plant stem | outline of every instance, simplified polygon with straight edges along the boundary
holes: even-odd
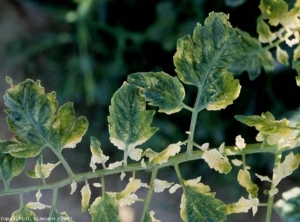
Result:
[[[202,89],[198,88],[198,91],[195,103],[194,108],[192,111],[192,115],[191,120],[189,132],[190,133],[188,138],[187,151],[187,155],[190,156],[193,152],[193,146],[194,136],[197,120],[198,114],[199,112],[198,107],[201,96],[201,90]]]
[[[51,209],[50,214],[50,218],[51,216],[56,209],[57,198],[58,194],[58,188],[54,188],[53,190],[52,199]]]
[[[168,162],[160,164],[154,165],[150,163],[146,163],[146,167],[142,167],[140,163],[130,164],[125,167],[120,167],[113,169],[105,169],[97,170],[94,172],[87,172],[79,174],[74,175],[65,179],[44,185],[40,185],[21,188],[13,189],[9,189],[0,191],[0,196],[10,195],[31,192],[38,190],[50,189],[59,188],[70,184],[73,182],[77,182],[99,177],[103,177],[123,172],[128,172],[146,170],[152,170],[154,167],[158,170],[165,167],[172,166],[185,162],[201,159],[203,152],[202,150],[195,150],[191,156],[187,156],[186,153],[177,154],[176,156],[169,158]],[[245,154],[266,153],[271,153],[276,154],[278,151],[278,147],[275,145],[268,145],[266,144],[264,148],[260,148],[260,143],[256,144],[247,144],[243,150],[239,150],[234,147],[236,146],[229,146],[224,149],[224,154],[227,156],[232,156]],[[296,148],[300,145],[298,143],[295,147],[282,149],[281,153],[285,151],[291,150]]]
[[[153,168],[151,176],[150,184],[150,188],[149,188],[147,193],[146,200],[143,211],[141,221],[142,222],[145,220],[146,212],[147,214],[150,203],[151,198],[153,193],[154,187],[154,181],[157,177],[158,168]]]
[[[99,178],[101,178],[102,192],[102,196],[104,196],[105,192],[105,176],[104,175]]]
[[[269,196],[267,206],[267,211],[266,218],[265,222],[271,222],[271,218],[273,206],[274,200],[274,194],[270,195],[269,193]],[[275,154],[274,169],[277,167],[281,160],[282,152]],[[276,185],[272,182],[270,190],[272,190]],[[273,182],[274,180],[274,176],[275,176],[273,173]]]
[[[183,185],[183,181],[179,167],[179,164],[175,164],[174,166],[176,173],[177,176],[179,181],[183,188],[184,183]]]
[[[63,156],[60,152],[56,152],[56,150],[54,149],[51,150],[55,153],[59,160],[62,164],[67,172],[69,176],[70,177],[74,177],[74,174],[71,168]]]

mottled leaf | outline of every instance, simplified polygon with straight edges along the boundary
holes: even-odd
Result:
[[[154,151],[149,148],[148,148],[144,151],[144,155],[149,158],[149,161],[153,164],[162,164],[167,162],[169,158],[170,157],[174,156],[179,153],[181,149],[180,144],[181,146],[181,142],[179,142],[175,144],[171,144],[165,149],[159,153],[158,153]]]
[[[275,120],[274,116],[269,112],[265,112],[267,113],[262,113],[261,117],[257,115],[249,116],[248,117],[239,115],[235,116],[236,119],[241,122],[249,126],[253,126],[261,133],[266,136],[267,136],[267,142],[272,145],[274,144],[278,144],[283,143],[285,146],[286,144],[285,142],[294,140],[297,135],[296,130],[291,127],[288,120],[284,118],[285,119],[279,120]]]
[[[82,208],[82,212],[84,212],[88,209],[89,205],[89,203],[91,196],[91,191],[88,183],[86,181],[86,185],[82,187],[84,188],[81,189],[81,194],[82,198],[81,203]]]
[[[109,158],[109,157],[104,155],[102,149],[100,148],[101,142],[95,137],[91,136],[90,139],[90,148],[92,155],[90,163],[90,166],[92,169],[94,173],[96,169],[96,164],[100,164],[101,163],[104,167],[106,162]]]
[[[14,86],[7,90],[4,96],[5,104],[8,108],[6,111],[8,115],[7,120],[10,127],[10,130],[16,134],[16,138],[20,144],[20,145],[11,146],[11,148],[8,152],[15,156],[24,157],[36,156],[43,148],[47,146],[60,152],[63,148],[74,147],[79,142],[86,131],[88,126],[88,123],[85,117],[80,117],[76,120],[72,103],[65,103],[56,113],[57,103],[54,92],[46,94],[39,81],[35,82],[29,79],[19,84]]]
[[[14,211],[11,217],[11,218],[10,222],[12,222],[16,221],[16,218],[21,219],[17,221],[22,222],[32,222],[36,221],[35,218],[36,218],[36,214],[32,210],[27,208],[28,207],[22,206],[21,208],[16,211]]]
[[[138,90],[134,87],[125,82],[124,83],[121,88],[116,92],[112,98],[111,102],[111,106],[109,108],[109,112],[110,114],[108,118],[110,138],[110,140],[119,150],[124,150],[126,158],[133,151],[137,145],[139,145],[143,143],[151,137],[158,129],[158,128],[150,126],[154,115],[155,111],[150,110],[146,110],[146,103],[144,99],[139,95]]]
[[[277,26],[288,11],[288,7],[287,3],[283,0],[261,0],[259,7],[261,11],[262,15],[263,18],[269,20],[269,24],[274,25],[272,26]]]
[[[252,37],[246,32],[236,29],[237,34],[239,34],[241,38],[242,42],[241,44],[243,49],[241,55],[231,63],[229,69],[233,74],[238,75],[245,71],[248,73],[250,80],[253,80],[259,76],[261,72],[262,66],[266,72],[274,71],[275,65],[274,60],[271,53],[267,50],[262,48],[261,43],[257,39]]]
[[[109,195],[105,193],[103,196],[104,197],[99,197],[95,199],[95,200],[92,204],[89,209],[89,212],[92,217],[92,222],[112,222],[112,221],[116,222],[120,222],[119,212],[118,210],[118,206],[113,198],[109,196]]]
[[[185,96],[185,91],[182,85],[178,79],[167,74],[163,72],[156,72],[158,73],[150,72],[146,73],[140,72],[142,73],[134,73],[128,76],[128,83],[135,86],[139,88],[141,94],[148,102],[149,100],[149,105],[158,106],[159,108],[159,112],[164,112],[170,114],[178,112],[182,109],[183,105],[183,100]]]
[[[251,196],[252,197],[257,197],[257,194],[259,189],[257,185],[253,183],[251,179],[250,174],[247,170],[243,170],[241,169],[238,174],[238,177],[237,177],[239,184],[247,190],[247,191]]]
[[[3,152],[2,150],[5,150],[8,146],[8,145],[13,143],[14,142],[6,141],[0,141],[0,180],[1,178],[8,187],[12,178],[21,174],[24,168],[26,162],[24,158],[17,158],[12,156],[12,155],[4,153]]]
[[[209,107],[209,109],[214,110],[224,108],[231,103],[239,95],[240,87],[238,80],[234,80],[230,72],[227,71],[230,64],[232,62],[239,56],[242,50],[240,43],[242,42],[228,21],[228,16],[222,13],[210,13],[208,18],[204,21],[204,26],[198,24],[195,28],[192,39],[189,35],[179,39],[177,43],[177,50],[174,56],[174,62],[179,79],[185,83],[197,86],[199,89],[200,94],[199,103],[197,109],[201,110],[201,109]]]
[[[206,151],[205,150],[202,156],[202,157],[209,166],[211,168],[219,172],[219,173],[223,173],[226,174],[230,172],[232,168],[229,162],[227,157],[223,156],[222,155],[217,149],[210,149]]]
[[[259,38],[258,38],[261,43],[269,43],[273,42],[276,38],[277,37],[275,33],[272,33],[268,24],[264,22],[264,20],[260,17],[258,17],[257,22],[257,33],[259,34]]]
[[[277,186],[280,181],[284,178],[292,174],[293,171],[298,168],[298,167],[300,163],[300,154],[298,154],[294,155],[293,152],[290,152],[285,158],[283,162],[278,164],[278,165],[273,171],[273,185],[276,186]]]
[[[198,192],[192,187],[188,186],[184,186],[184,193],[182,197],[181,206],[181,216],[184,222],[198,222],[202,221],[219,222],[224,221],[226,218],[225,210],[226,205],[220,200],[216,198],[214,193],[204,193]]]
[[[276,55],[278,62],[279,62],[284,65],[288,66],[289,64],[289,56],[287,52],[288,51],[286,51],[282,49],[278,46],[276,48]]]
[[[253,212],[253,216],[256,214],[259,202],[258,198],[250,199],[246,199],[243,197],[241,197],[238,202],[231,204],[227,205],[226,208],[226,214],[239,213],[247,213],[251,208]]]

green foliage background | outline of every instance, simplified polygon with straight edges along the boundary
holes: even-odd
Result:
[[[109,141],[107,118],[112,95],[122,84],[130,73],[148,71],[163,71],[170,74],[175,74],[173,62],[177,39],[186,34],[191,34],[197,22],[202,23],[210,11],[229,13],[231,24],[257,37],[256,28],[256,20],[260,12],[258,7],[260,0],[243,0],[239,1],[223,0],[154,0],[149,1],[135,0],[2,0],[4,6],[9,7],[22,21],[27,31],[5,44],[5,53],[11,57],[8,63],[1,65],[4,73],[11,73],[21,69],[22,78],[40,79],[48,92],[55,90],[60,104],[70,101],[75,103],[76,114],[86,116],[90,124],[86,139],[95,134],[101,141],[103,151],[112,158],[118,159],[123,154],[115,151]],[[300,91],[295,82],[296,72],[277,63],[274,73],[263,73],[255,79],[250,81],[247,73],[242,73],[239,77],[242,88],[239,98],[225,110],[216,112],[204,111],[200,113],[195,139],[200,143],[209,142],[211,147],[218,146],[225,141],[227,145],[234,144],[235,135],[241,134],[248,143],[255,141],[256,131],[239,123],[234,119],[234,115],[249,115],[260,114],[268,110],[278,119],[285,117],[300,118],[293,115],[300,105],[300,100],[294,99]],[[188,130],[189,120],[188,111],[171,116],[159,113],[155,116],[153,125],[160,128],[157,136],[145,144],[158,152],[169,144],[185,138],[184,132]],[[88,162],[91,154],[86,151],[90,141],[85,139],[77,149],[77,154],[69,158],[76,162],[76,171],[89,170]],[[211,185],[215,179],[206,165],[199,162],[188,163],[182,174],[189,178],[193,177],[193,170],[199,172]],[[266,174],[271,170],[268,166],[269,157],[262,157],[258,163],[255,155],[250,164],[253,170],[260,174]],[[229,184],[236,179],[234,173],[231,178],[227,176],[219,184],[225,183]],[[292,183],[298,176],[294,174],[290,179]],[[192,88],[185,88],[194,96]],[[1,73],[1,81],[5,81],[5,76]],[[295,1],[290,0],[289,5]],[[78,152],[81,158],[77,158]]]

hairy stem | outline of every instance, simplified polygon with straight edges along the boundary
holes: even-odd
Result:
[[[146,200],[145,202],[143,211],[141,221],[144,221],[145,219],[146,214],[148,211],[148,210],[150,203],[154,188],[154,181],[157,177],[158,168],[154,168],[152,171],[150,183],[150,188],[148,190],[147,197],[146,195]]]

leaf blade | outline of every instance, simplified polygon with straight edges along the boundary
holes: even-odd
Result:
[[[158,128],[150,126],[152,121],[153,116],[156,111],[146,110],[146,103],[144,99],[140,96],[137,89],[125,82],[124,83],[121,88],[116,92],[112,98],[111,103],[109,110],[110,115],[108,117],[110,140],[117,148],[126,152],[126,157],[134,150],[136,146],[142,144],[152,136],[158,129]]]
[[[139,88],[141,95],[148,101],[150,101],[149,105],[159,106],[159,112],[165,112],[166,114],[170,114],[178,112],[182,109],[183,105],[182,103],[185,96],[185,92],[183,87],[179,80],[175,77],[173,77],[163,72],[151,72],[145,73],[142,72],[138,73],[134,73],[128,76],[128,83],[135,86]]]

